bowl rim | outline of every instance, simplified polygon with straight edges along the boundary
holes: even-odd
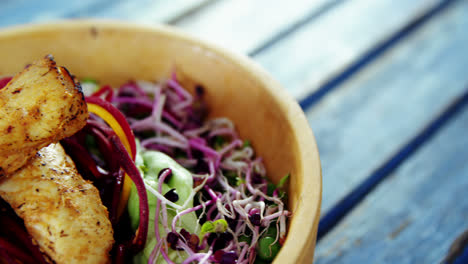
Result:
[[[284,112],[288,121],[293,128],[293,135],[297,141],[298,153],[301,167],[298,169],[303,173],[302,184],[299,190],[300,196],[297,202],[302,208],[301,214],[294,215],[295,223],[301,224],[302,228],[297,225],[289,227],[288,234],[286,241],[273,263],[302,263],[311,262],[313,258],[320,212],[322,193],[322,172],[317,144],[311,128],[304,113],[295,99],[256,62],[245,55],[233,52],[217,45],[200,39],[173,26],[156,23],[152,25],[111,19],[75,19],[71,20],[55,20],[50,22],[18,25],[10,26],[0,29],[0,39],[14,37],[36,33],[40,31],[60,31],[96,27],[106,29],[134,31],[145,33],[156,33],[202,47],[213,52],[218,56],[251,73],[264,88],[271,94],[278,105]],[[291,238],[290,233],[307,234]],[[310,192],[310,186],[317,186],[316,192]],[[306,204],[302,201],[315,202]],[[299,243],[302,247],[295,246]]]

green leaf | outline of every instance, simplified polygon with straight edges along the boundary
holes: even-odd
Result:
[[[81,82],[82,83],[90,83],[98,85],[96,84],[98,84],[97,80],[94,79],[89,77],[86,77],[82,79]]]
[[[245,235],[241,235],[238,239],[239,242],[247,242],[245,243],[250,244],[252,239],[251,237]]]
[[[213,222],[211,221],[207,221],[202,225],[201,230],[200,236],[202,239],[205,234],[214,232],[215,228],[215,226]]]
[[[272,184],[274,183],[268,182],[267,187],[267,195],[269,196],[273,196],[273,193],[276,188],[276,185]]]
[[[269,261],[272,261],[279,251],[281,247],[278,242],[275,242],[275,238],[271,237],[264,237],[259,240],[257,250],[258,255],[261,259]]]
[[[215,232],[220,233],[222,233],[226,232],[227,228],[228,228],[228,224],[226,220],[223,219],[219,219],[214,222],[215,230]]]
[[[263,237],[276,237],[277,235],[277,230],[276,225],[273,224],[269,226],[267,230],[263,235]]]
[[[225,139],[221,136],[215,136],[214,139],[213,148],[216,150],[218,150],[222,148],[225,143]]]
[[[245,179],[241,178],[238,177],[236,183],[235,187],[236,185],[236,187],[241,185],[242,184],[246,182]]]
[[[236,187],[240,185],[240,180],[242,180],[238,177],[238,173],[234,171],[226,171],[224,174],[225,177],[227,178],[229,185],[234,186]]]
[[[223,233],[227,231],[228,225],[227,221],[223,219],[219,219],[215,221],[207,221],[202,225],[200,235],[200,239],[202,239],[206,233]]]
[[[288,174],[287,174],[282,178],[281,179],[277,185],[277,188],[282,188],[286,183],[289,178],[290,174],[289,172]]]
[[[251,145],[251,144],[249,140],[244,140],[242,147],[243,148],[252,146]]]

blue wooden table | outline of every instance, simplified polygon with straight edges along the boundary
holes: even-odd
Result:
[[[161,23],[171,24],[197,36],[238,52],[247,54],[269,71],[302,105],[317,139],[323,170],[323,203],[315,263],[468,263],[468,250],[464,250],[468,235],[461,236],[468,226],[468,135],[468,1],[464,0],[231,0],[83,0],[79,1],[37,0],[0,0],[0,27],[28,23],[47,22],[67,18],[112,18],[148,24]]]

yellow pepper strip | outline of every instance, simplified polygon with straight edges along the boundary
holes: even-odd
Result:
[[[106,110],[98,105],[87,102],[88,111],[95,114],[104,120],[113,130],[119,138],[127,151],[129,152],[133,160],[135,160],[135,153],[131,152],[130,144],[127,137],[122,128],[114,117]],[[132,182],[131,178],[126,174],[125,174],[123,186],[122,191],[119,202],[117,214],[119,218],[125,209],[129,196],[131,188]]]

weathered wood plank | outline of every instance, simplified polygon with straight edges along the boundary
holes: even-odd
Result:
[[[109,0],[99,0],[95,1],[91,0],[73,1],[68,1],[67,4],[63,4],[63,1],[55,0],[40,1],[38,0],[31,1],[27,0],[16,0],[14,1],[0,2],[0,25],[1,27],[19,24],[41,21],[45,21],[62,18],[69,12],[75,10],[82,10],[94,5],[105,5],[109,4]]]
[[[426,143],[459,112],[468,104],[468,91],[464,92],[463,96],[459,97],[453,102],[441,113],[430,122],[426,127],[399,149],[397,153],[393,154],[389,159],[384,162],[358,185],[351,190],[343,197],[329,210],[321,216],[317,236],[318,241],[338,224],[345,217],[368,195],[380,184],[384,183],[386,178],[390,177],[399,166],[400,166]]]
[[[214,1],[215,0],[180,0],[164,1],[142,0],[122,0],[118,1],[108,0],[90,0],[68,1],[65,5],[63,1],[55,0],[16,0],[14,1],[0,1],[0,27],[26,23],[41,22],[45,22],[67,18],[107,18],[129,20],[142,23],[169,22],[201,6]]]
[[[134,1],[127,0],[117,2],[108,8],[94,13],[92,16],[99,17],[128,20],[131,21],[151,24],[156,22],[173,23],[193,12],[210,5],[218,0],[177,0],[165,1],[143,0]]]
[[[381,185],[370,195],[336,228],[320,242],[316,252],[316,263],[438,263],[444,258],[452,241],[467,227],[468,219],[468,201],[465,197],[468,186],[468,164],[466,160],[468,153],[468,138],[466,134],[468,127],[468,109],[465,105],[464,111],[456,116],[453,120],[436,135],[431,142],[425,145],[389,178],[385,184]]]
[[[180,20],[175,25],[199,37],[229,49],[235,50],[242,53],[247,53],[253,50],[272,37],[295,23],[303,17],[318,10],[322,7],[332,2],[340,2],[335,0],[308,0],[282,1],[258,0],[253,1],[249,0],[224,0],[211,5],[200,12],[195,13]]]
[[[321,158],[323,173],[323,194],[322,211],[325,212],[380,165],[423,128],[449,102],[461,93],[467,80],[466,71],[468,64],[468,54],[464,52],[468,42],[466,31],[468,24],[468,3],[463,1],[452,7],[435,19],[430,21],[424,28],[392,50],[345,85],[328,96],[314,108],[306,113],[316,136]]]
[[[298,99],[302,99],[307,95],[314,91],[329,78],[341,71],[367,51],[403,27],[418,15],[438,4],[440,0],[417,0],[413,1],[399,0],[384,0],[380,1],[366,0],[355,0],[344,2],[314,21],[302,27],[293,34],[275,44],[268,49],[256,55],[255,59],[262,65],[290,91],[292,95]]]

